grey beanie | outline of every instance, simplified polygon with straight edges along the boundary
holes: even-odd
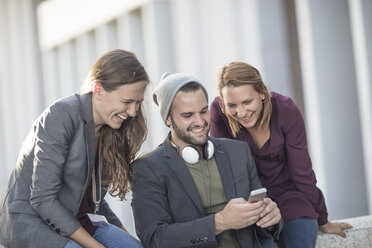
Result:
[[[194,82],[200,85],[204,92],[208,102],[208,95],[206,90],[202,84],[194,77],[190,75],[183,73],[175,73],[165,72],[161,77],[159,84],[156,88],[153,93],[153,99],[156,104],[160,107],[160,113],[162,120],[166,123],[174,98],[180,89],[184,86],[190,83]]]

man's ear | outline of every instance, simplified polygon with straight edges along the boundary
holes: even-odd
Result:
[[[170,115],[169,115],[166,121],[166,126],[170,127],[171,125],[171,121],[170,117],[171,119]]]

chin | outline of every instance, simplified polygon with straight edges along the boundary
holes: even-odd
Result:
[[[203,135],[205,136],[198,138],[200,139],[197,139],[199,143],[204,144],[207,142],[208,138],[207,134]]]
[[[113,124],[115,125],[110,124],[112,125],[108,125],[113,129],[119,129],[121,127],[122,123],[121,124],[117,123]]]
[[[256,125],[256,121],[248,123],[246,123],[242,124],[244,123],[239,122],[243,127],[247,128],[251,128],[255,126]]]

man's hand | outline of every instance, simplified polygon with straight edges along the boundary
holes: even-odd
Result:
[[[260,217],[260,213],[264,211],[265,206],[263,202],[264,201],[260,201],[252,203],[248,203],[245,199],[241,198],[236,198],[229,201],[223,210],[215,214],[215,231],[216,235],[226,230],[233,229],[239,229],[244,228],[253,224],[257,222]]]
[[[339,223],[335,222],[336,223],[327,222],[326,224],[319,226],[319,230],[325,233],[334,234],[338,235],[344,238],[346,237],[345,231],[344,233],[343,230],[352,228],[352,226],[346,223],[340,222]]]
[[[275,202],[274,202],[269,198],[264,198],[264,200],[263,200],[265,205],[264,209],[260,214],[260,218],[256,225],[263,228],[269,228],[276,224],[280,221],[281,217],[280,211]]]

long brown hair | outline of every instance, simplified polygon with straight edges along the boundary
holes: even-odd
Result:
[[[221,98],[220,103],[221,109],[223,113],[227,116],[232,133],[235,138],[242,128],[239,122],[229,115],[226,109],[223,99],[222,89],[225,87],[237,87],[248,84],[253,86],[255,91],[259,93],[264,95],[263,109],[258,120],[260,127],[265,129],[269,127],[272,112],[271,95],[269,91],[263,81],[259,72],[256,68],[249,64],[242,62],[232,62],[221,68],[218,79],[218,90]]]
[[[132,184],[132,180],[129,165],[134,159],[142,144],[147,136],[147,132],[146,121],[142,111],[142,106],[140,106],[134,118],[129,118],[123,123],[119,129],[114,129],[106,125],[101,128],[100,134],[97,146],[97,154],[101,154],[96,161],[101,164],[104,169],[104,175],[103,184],[106,190],[113,196],[118,196],[121,200],[125,199],[126,193],[131,190]],[[108,52],[104,54],[95,62],[90,71],[84,86],[86,92],[91,91],[93,83],[100,83],[105,91],[110,92],[125,84],[131,84],[140,81],[150,81],[144,68],[133,53],[123,50],[117,49]]]

